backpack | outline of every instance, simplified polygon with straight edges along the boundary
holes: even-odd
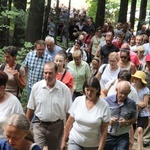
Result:
[[[17,93],[16,97],[19,99],[20,99],[19,93],[21,92],[22,94],[22,88],[21,90],[18,86]],[[21,65],[17,63],[15,67],[15,71],[16,70],[19,72]],[[4,71],[3,70],[5,69],[6,63],[3,63],[0,68],[0,70]]]
[[[72,55],[71,51],[70,53],[71,49],[70,47],[67,53],[67,57],[69,62],[73,60]]]
[[[71,51],[72,48],[69,48],[67,53],[67,57],[69,62],[73,60],[72,54]],[[83,57],[83,52],[80,48],[82,55]]]

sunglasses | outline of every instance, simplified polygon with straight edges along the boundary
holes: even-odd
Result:
[[[120,58],[128,59],[127,58],[129,57],[125,56],[120,56]]]

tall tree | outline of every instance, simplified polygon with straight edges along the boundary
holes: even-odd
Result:
[[[106,0],[98,0],[98,4],[96,16],[96,20],[95,21],[96,27],[101,26],[103,26],[104,22],[105,14],[105,8]]]
[[[42,35],[42,39],[44,39],[45,38],[47,34],[48,20],[50,11],[51,1],[52,0],[47,0],[47,5],[45,6],[44,19],[43,31]]]
[[[14,5],[20,12],[22,11],[22,15],[20,14],[17,18],[16,16],[14,31],[13,40],[14,40],[13,44],[16,46],[22,46],[23,44],[23,43],[25,36],[25,23],[24,19],[25,21],[25,16],[23,12],[27,11],[26,10],[26,8],[27,0],[14,0]]]
[[[41,39],[42,31],[43,22],[44,8],[45,0],[31,0],[30,8],[29,12],[29,16],[27,26],[26,37],[26,41],[28,41],[32,43],[34,43],[36,40]]]
[[[7,20],[5,19],[1,19],[0,20],[0,25],[1,27],[0,28],[0,48],[1,48],[6,45],[6,33],[7,29],[3,27],[1,25],[6,24],[7,24]],[[2,11],[6,10],[7,6],[7,0],[0,0],[0,14],[1,18],[3,17],[1,15]]]
[[[148,0],[141,0],[140,9],[139,19],[138,26],[138,30],[141,29],[142,24],[146,23],[145,22],[146,15],[147,1]]]
[[[128,1],[130,0],[121,0],[120,3],[120,7],[118,19],[118,22],[126,23],[127,21],[127,17],[128,5]]]
[[[131,5],[131,14],[130,16],[131,28],[135,29],[134,28],[135,18],[136,6],[137,0],[132,0]]]

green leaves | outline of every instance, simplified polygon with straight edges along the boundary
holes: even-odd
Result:
[[[12,11],[6,10],[2,12],[1,13],[2,16],[10,19],[13,19],[19,15],[19,11],[17,9],[15,10],[10,10]]]

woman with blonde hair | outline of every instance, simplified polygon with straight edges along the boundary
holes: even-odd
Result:
[[[119,60],[119,57],[117,53],[115,52],[113,52],[109,54],[108,59],[109,64],[108,62],[108,64],[104,64],[101,66],[100,67],[98,72],[96,76],[100,82],[100,85],[102,89],[104,86],[107,82],[112,80],[113,79],[117,79],[118,73],[120,72],[120,68],[118,64]]]
[[[145,48],[142,46],[137,46],[136,50],[137,52],[137,54],[139,58],[140,62],[140,67],[139,65],[138,70],[143,70],[143,68],[144,68],[146,64],[145,57],[146,57],[144,53],[145,53]]]

